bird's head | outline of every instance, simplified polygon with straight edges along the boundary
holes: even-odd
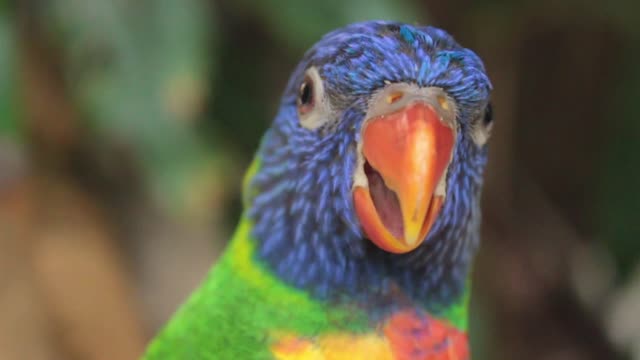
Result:
[[[280,262],[295,261],[289,258],[329,260],[342,265],[350,255],[361,256],[371,243],[388,253],[405,254],[436,240],[451,237],[464,237],[477,204],[482,173],[486,158],[486,144],[492,125],[490,98],[491,85],[481,61],[475,53],[460,46],[444,31],[430,27],[419,27],[387,22],[366,22],[352,25],[328,34],[309,50],[290,78],[277,117],[264,139],[259,153],[260,165],[250,184],[250,213],[257,225],[263,255],[278,254]],[[295,255],[288,256],[292,248],[308,248],[294,251]]]

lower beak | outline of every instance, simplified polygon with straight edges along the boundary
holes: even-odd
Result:
[[[422,102],[415,102],[396,112],[366,120],[362,136],[362,150],[365,160],[365,171],[368,181],[368,186],[356,186],[354,190],[354,199],[357,215],[368,238],[381,248],[392,253],[404,253],[413,250],[423,242],[436,219],[444,201],[445,191],[443,178],[451,158],[456,135],[453,129],[443,123],[433,107]]]

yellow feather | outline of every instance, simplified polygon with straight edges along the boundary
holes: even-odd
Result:
[[[293,336],[285,336],[271,348],[276,359],[281,360],[367,360],[371,359],[388,360],[394,359],[390,346],[386,338],[375,334],[349,335],[347,334],[328,334],[312,340],[304,339],[300,339]]]

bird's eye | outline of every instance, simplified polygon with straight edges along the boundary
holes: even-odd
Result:
[[[305,114],[312,110],[315,104],[314,91],[314,84],[313,80],[310,76],[306,76],[302,83],[299,90],[297,101],[298,110],[301,115]]]
[[[317,68],[312,66],[307,70],[303,79],[299,86],[296,101],[298,115],[301,126],[310,130],[314,130],[321,127],[331,120],[331,108],[329,102],[325,98],[323,81]]]
[[[472,122],[471,132],[471,136],[474,141],[478,146],[482,146],[486,143],[490,136],[492,131],[493,125],[493,119],[494,117],[492,104],[489,102],[484,109],[484,111],[480,113],[476,120]]]
[[[493,113],[492,104],[490,103],[486,106],[485,110],[483,120],[485,126],[488,126],[492,124],[493,120]]]

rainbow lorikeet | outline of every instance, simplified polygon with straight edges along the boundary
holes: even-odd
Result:
[[[492,87],[479,56],[458,44],[442,29],[377,21],[353,24],[327,34],[308,51],[290,78],[273,124],[266,133],[244,183],[244,211],[229,247],[199,288],[149,346],[144,359],[468,359],[467,322],[470,264],[479,243],[480,193],[487,153],[486,144],[492,125],[490,93]]]

